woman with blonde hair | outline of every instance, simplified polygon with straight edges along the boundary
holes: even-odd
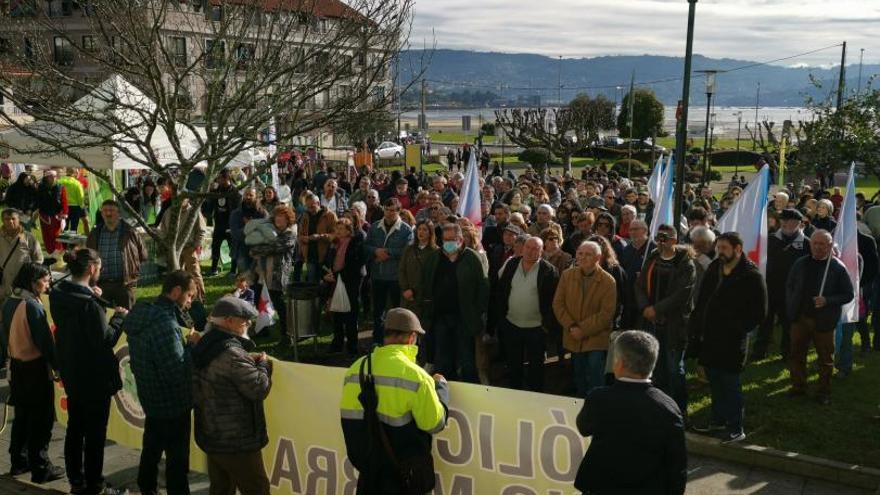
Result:
[[[325,262],[323,280],[336,287],[340,282],[344,284],[345,293],[349,301],[349,311],[343,311],[335,310],[331,301],[330,309],[334,324],[334,335],[330,347],[331,352],[341,352],[344,346],[348,356],[357,356],[358,346],[358,326],[359,296],[365,259],[363,246],[364,234],[349,218],[341,218],[334,225],[334,240]]]

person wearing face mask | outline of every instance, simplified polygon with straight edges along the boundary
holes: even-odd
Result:
[[[71,277],[59,282],[49,295],[51,314],[56,326],[56,342],[60,375],[67,395],[68,420],[64,449],[65,465],[72,493],[82,494],[115,493],[105,485],[102,470],[111,399],[123,386],[114,348],[122,333],[121,326],[127,310],[116,306],[113,316],[108,320],[101,289],[97,285],[101,272],[102,263],[97,251],[87,248],[83,248],[64,255]]]
[[[488,278],[484,272],[479,257],[472,249],[464,247],[462,229],[458,224],[448,223],[442,227],[442,249],[430,254],[424,265],[420,301],[422,311],[421,320],[435,343],[435,370],[447,377],[476,383],[478,379],[475,358],[474,338],[483,330],[483,313],[488,304],[489,290]]]
[[[740,376],[745,363],[748,334],[764,320],[767,306],[767,289],[763,278],[757,267],[743,251],[742,239],[737,232],[726,232],[716,239],[717,259],[707,267],[703,281],[695,298],[695,309],[690,321],[691,342],[695,346],[688,352],[698,356],[698,361],[705,369],[711,387],[712,415],[709,424],[694,428],[697,432],[719,434],[723,443],[741,442],[746,437],[743,427],[743,400]]]
[[[766,281],[768,293],[768,306],[767,317],[762,323],[757,334],[752,356],[752,360],[760,360],[766,357],[772,337],[774,327],[778,323],[782,330],[780,349],[784,362],[788,358],[790,347],[790,328],[791,322],[787,316],[785,307],[786,301],[786,281],[795,262],[810,253],[810,242],[802,230],[803,215],[797,210],[789,208],[782,211],[779,215],[781,226],[776,232],[768,237],[766,273]]]

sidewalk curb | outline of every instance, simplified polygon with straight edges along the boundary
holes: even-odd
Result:
[[[693,433],[686,432],[687,449],[689,453],[730,461],[750,466],[764,468],[809,478],[832,482],[859,488],[880,492],[880,469],[845,463],[797,453],[782,451],[762,446],[746,444],[720,445],[720,440]]]

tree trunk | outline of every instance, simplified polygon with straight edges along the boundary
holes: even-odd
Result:
[[[571,153],[567,153],[562,156],[563,160],[563,166],[564,172],[571,172],[572,166],[572,155]]]

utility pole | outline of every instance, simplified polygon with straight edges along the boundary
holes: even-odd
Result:
[[[427,81],[423,78],[421,82],[420,105],[420,110],[419,127],[421,131],[427,131],[426,110],[426,91]]]
[[[687,135],[688,110],[689,106],[691,73],[695,16],[695,12],[697,0],[688,0],[689,6],[687,35],[683,85],[681,118],[678,123],[675,164],[674,219],[674,223],[678,224],[682,211],[682,204],[685,180],[686,143]]]
[[[756,136],[760,129],[758,119],[759,106],[760,98],[760,82],[758,82],[757,85],[756,97],[755,112],[755,130]],[[753,151],[756,151],[757,141],[754,137],[753,140]]]
[[[629,139],[628,146],[628,161],[629,159],[631,164],[627,165],[631,168],[632,150],[634,130],[634,102],[635,104],[634,85],[635,71],[633,70],[631,77],[631,83],[628,98],[629,102],[628,115]],[[628,172],[631,178],[631,169]]]
[[[400,53],[398,52],[397,62],[395,65],[396,75],[395,79],[397,106],[397,135],[396,139],[399,140],[401,131],[401,101],[400,74]]]
[[[862,75],[863,65],[863,58],[865,49],[861,47],[860,51],[859,66],[858,77],[857,94],[857,98],[860,94],[861,90]]]
[[[846,53],[847,43],[848,42],[844,41],[842,47],[841,61],[840,68],[838,88],[837,97],[837,110],[839,111],[842,106],[844,101],[845,87],[845,75]]]
[[[557,104],[560,108],[562,105],[562,99],[561,95],[562,87],[561,77],[562,73],[562,57],[560,54],[559,58],[558,71],[558,87]]]
[[[738,111],[737,114],[738,121],[737,142],[737,151],[739,154],[740,148],[741,127],[742,121],[742,111]],[[739,160],[736,160],[735,166],[734,179],[738,178],[739,174],[738,173],[738,164]]]

